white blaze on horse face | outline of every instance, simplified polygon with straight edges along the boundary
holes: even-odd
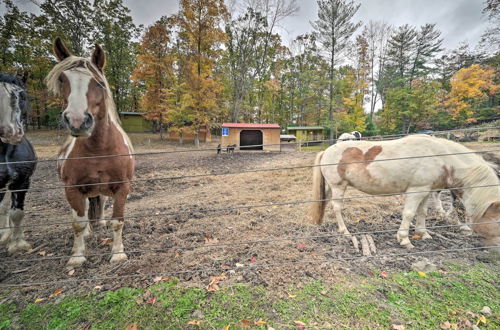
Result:
[[[15,127],[13,122],[12,124],[12,113],[15,109],[12,108],[12,104],[13,102],[12,98],[14,94],[16,89],[14,85],[6,83],[0,83],[0,104],[1,108],[0,115],[0,136],[12,136],[15,132]]]
[[[92,76],[87,72],[82,70],[74,69],[64,72],[70,84],[71,91],[67,101],[68,101],[67,107],[63,113],[63,114],[67,116],[71,126],[75,128],[80,128],[85,119],[85,114],[88,108],[87,94]]]

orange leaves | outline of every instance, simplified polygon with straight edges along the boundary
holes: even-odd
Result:
[[[52,298],[57,296],[61,294],[63,291],[63,290],[59,288],[57,289],[50,295],[49,294],[49,298]]]
[[[212,292],[219,290],[219,288],[218,283],[221,281],[226,279],[226,276],[224,272],[223,274],[211,278],[210,282],[206,288],[207,291]]]

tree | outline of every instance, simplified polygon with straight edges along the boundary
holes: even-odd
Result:
[[[477,64],[475,64],[467,68],[460,69],[451,79],[451,90],[445,103],[454,120],[459,124],[474,122],[481,117],[479,111],[485,100],[492,98],[500,91],[499,85],[494,83],[495,69],[488,67],[483,67]],[[496,104],[489,104],[494,108]]]
[[[228,12],[223,0],[181,0],[180,5],[181,9],[174,19],[179,29],[180,50],[184,53],[179,64],[186,83],[187,92],[190,96],[184,98],[185,102],[183,106],[194,114],[193,128],[195,132],[195,144],[199,145],[198,136],[199,127],[207,124],[220,113],[219,98],[222,94],[222,85],[215,79],[213,70],[214,62],[220,55],[220,45],[226,40],[226,36],[220,25],[228,19]]]
[[[167,91],[174,76],[173,68],[174,58],[170,47],[171,35],[171,28],[169,20],[164,17],[151,26],[147,28],[141,40],[139,47],[139,54],[136,60],[136,66],[132,75],[132,79],[138,87],[145,89],[140,102],[142,110],[145,112],[145,117],[158,123],[160,130],[165,121],[164,113],[169,111],[163,106],[168,105]]]
[[[136,52],[136,43],[131,41],[139,37],[140,28],[136,27],[130,14],[130,10],[124,6],[122,0],[95,0],[94,4],[95,12],[95,16],[93,20],[95,24],[95,30],[92,39],[93,43],[99,43],[106,51],[107,56],[106,75],[114,96],[117,112],[131,110],[132,105],[131,98],[131,90],[130,76],[135,66]]]
[[[348,45],[351,37],[361,24],[361,22],[356,23],[350,22],[358,10],[361,5],[355,4],[353,0],[317,0],[319,8],[318,15],[318,20],[311,23],[315,31],[318,35],[318,40],[321,42],[329,60],[329,120],[333,122],[334,102],[334,76],[335,68]]]

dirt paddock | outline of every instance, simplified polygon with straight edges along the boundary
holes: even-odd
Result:
[[[15,257],[8,256],[3,246],[0,251],[0,283],[9,284],[95,278],[109,278],[104,280],[66,282],[43,286],[30,286],[12,289],[8,295],[8,299],[32,299],[50,294],[57,286],[67,293],[82,293],[99,286],[106,291],[126,286],[141,287],[150,285],[154,277],[145,274],[170,273],[165,277],[179,277],[185,286],[206,287],[211,277],[226,272],[227,278],[218,285],[225,286],[238,282],[284,289],[305,279],[321,279],[328,282],[353,274],[368,274],[375,271],[407,271],[411,264],[423,256],[439,266],[453,259],[468,264],[483,262],[488,252],[472,251],[389,257],[382,255],[407,253],[396,243],[395,232],[372,234],[380,257],[372,258],[361,258],[348,239],[341,237],[305,237],[336,234],[332,208],[328,206],[324,225],[317,227],[306,223],[308,204],[303,204],[232,210],[219,210],[233,207],[309,200],[310,196],[312,169],[299,169],[156,181],[154,178],[243,171],[256,169],[312,165],[315,152],[291,152],[277,153],[255,152],[236,152],[233,156],[209,151],[197,152],[194,148],[191,152],[137,156],[136,178],[143,180],[134,184],[134,191],[129,197],[126,214],[134,218],[126,220],[124,232],[125,251],[162,249],[162,252],[129,253],[128,261],[115,265],[109,263],[110,255],[90,256],[82,268],[70,274],[64,269],[67,259],[41,260],[48,257],[69,256],[71,252],[73,237],[70,224],[25,228],[26,238],[37,251]],[[351,233],[380,230],[393,230],[399,227],[403,198],[395,196],[345,201],[346,223]],[[61,188],[31,193],[27,197],[25,225],[71,222],[70,212]],[[437,233],[431,241],[412,239],[416,252],[449,249],[477,247],[481,243],[476,236],[464,237],[457,228],[432,230]],[[104,254],[110,252],[111,228],[97,228],[87,240],[87,254]],[[55,162],[40,162],[33,180],[32,188],[61,184],[56,175]],[[55,157],[57,145],[34,135],[35,146],[41,159]],[[136,143],[136,152],[175,150],[175,145],[153,145],[149,143]],[[280,239],[293,237],[299,239],[223,246],[208,246],[211,244]],[[332,259],[328,262],[268,267],[254,267],[263,264],[294,263],[322,259]],[[472,144],[471,148],[484,150],[498,145],[488,144]],[[432,212],[427,226],[443,225],[448,223],[432,219]],[[363,194],[352,189],[347,196],[359,196]],[[29,262],[17,263],[16,259],[34,259]],[[236,272],[227,272],[234,266]]]

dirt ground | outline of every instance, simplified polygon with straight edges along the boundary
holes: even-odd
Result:
[[[24,228],[27,239],[35,249],[34,253],[8,257],[5,247],[0,249],[0,284],[9,284],[111,277],[107,280],[63,282],[56,284],[11,289],[6,299],[32,301],[36,297],[48,296],[56,288],[62,288],[65,293],[84,293],[99,286],[101,290],[110,290],[126,286],[145,287],[153,283],[153,273],[167,273],[165,277],[179,277],[185,286],[207,287],[211,277],[226,272],[226,278],[218,284],[224,287],[238,282],[284,289],[309,279],[322,279],[328,283],[335,282],[337,278],[352,275],[365,275],[382,270],[387,272],[408,271],[412,263],[424,256],[439,267],[450,261],[459,261],[468,264],[487,261],[488,252],[473,251],[390,257],[382,255],[407,253],[396,241],[394,232],[373,234],[379,257],[362,259],[349,240],[343,237],[306,237],[331,235],[337,233],[332,208],[328,206],[324,225],[317,227],[306,222],[308,204],[272,206],[251,209],[223,210],[234,207],[311,200],[311,168],[168,180],[152,180],[163,177],[234,172],[257,169],[312,165],[316,152],[289,152],[277,153],[236,151],[234,155],[216,155],[215,151],[197,151],[191,148],[192,152],[136,156],[136,178],[142,180],[134,184],[134,191],[129,197],[124,235],[125,251],[161,249],[165,251],[130,253],[127,261],[117,265],[109,265],[110,255],[90,256],[82,268],[71,274],[65,268],[66,259],[47,260],[43,258],[70,255],[73,240],[70,211],[61,188],[29,193],[27,197],[25,224],[32,225],[68,222],[64,224]],[[398,228],[403,199],[398,196],[345,201],[346,225],[352,233],[379,230],[393,230]],[[414,252],[460,248],[479,247],[481,241],[475,236],[465,237],[457,228],[432,230],[437,234],[430,240],[413,239]],[[87,240],[87,254],[105,254],[110,252],[111,228],[97,228]],[[53,158],[57,152],[57,144],[62,142],[63,135],[33,135],[31,135],[40,159]],[[40,162],[32,182],[32,188],[59,185],[54,162]],[[159,143],[139,137],[133,137],[137,152],[163,151],[181,149],[173,144]],[[223,246],[208,246],[212,244],[273,240],[292,237],[298,239]],[[297,263],[324,259],[332,261],[271,267],[257,267],[263,264]],[[471,144],[471,148],[484,150],[499,145],[489,144]],[[431,211],[428,226],[446,225],[445,221],[433,219]],[[350,190],[347,196],[362,196],[361,192]],[[31,259],[31,262],[18,262],[19,259]],[[136,277],[119,277],[125,275],[140,275]],[[236,272],[228,272],[229,268],[235,268]]]

